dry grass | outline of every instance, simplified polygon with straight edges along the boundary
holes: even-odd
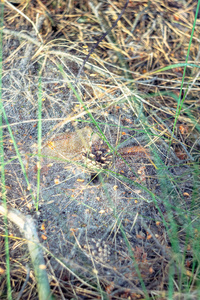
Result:
[[[14,146],[8,131],[8,125],[4,123],[6,171],[6,193],[8,205],[36,219],[38,233],[45,256],[50,287],[56,299],[164,299],[181,299],[198,299],[199,279],[199,194],[199,173],[198,169],[200,145],[199,130],[200,105],[199,94],[199,23],[198,18],[190,50],[189,63],[197,66],[189,66],[184,79],[182,96],[187,93],[181,112],[177,115],[177,108],[183,73],[183,66],[185,62],[196,10],[197,1],[144,1],[130,1],[126,10],[119,22],[94,51],[87,62],[76,86],[79,97],[70,88],[76,81],[78,71],[85,57],[100,37],[116,20],[124,4],[119,1],[25,1],[11,6],[5,0],[3,54],[3,97],[5,110],[19,151],[23,158],[29,183],[23,179],[24,174],[14,152]],[[83,173],[73,165],[61,165],[41,169],[39,211],[35,211],[32,197],[36,197],[38,164],[34,155],[30,155],[30,146],[37,141],[38,69],[42,70],[43,92],[42,97],[42,137],[44,143],[60,132],[69,131],[89,125],[94,131],[99,133],[105,145],[113,154],[113,163],[109,170],[100,171],[99,184],[87,183]],[[9,224],[12,296],[16,300],[23,287],[22,299],[38,299],[35,276],[33,271],[28,271],[28,255],[23,237]],[[1,225],[2,238],[0,258],[1,262],[0,295],[6,299],[5,258],[3,239],[3,219]],[[103,251],[103,259],[99,258]],[[161,70],[170,65],[169,69]]]

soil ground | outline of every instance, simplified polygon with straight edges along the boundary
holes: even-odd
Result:
[[[183,262],[185,266],[193,258],[192,249],[183,250],[186,244],[186,234],[183,226],[187,217],[184,212],[191,212],[192,202],[192,192],[197,184],[192,163],[198,162],[200,146],[199,134],[187,113],[180,114],[171,145],[169,146],[177,104],[175,98],[180,89],[182,69],[177,68],[150,77],[151,71],[170,64],[184,62],[196,6],[194,1],[150,1],[130,2],[120,24],[115,30],[115,39],[120,42],[120,36],[127,45],[120,44],[116,53],[114,47],[109,49],[107,40],[100,45],[93,56],[94,60],[89,62],[100,69],[101,73],[86,67],[80,78],[77,90],[83,102],[81,104],[69,87],[69,82],[74,83],[82,62],[85,57],[84,45],[90,49],[101,34],[101,30],[88,2],[78,4],[74,1],[74,7],[46,5],[46,10],[50,11],[55,26],[51,25],[50,18],[44,13],[46,1],[31,1],[27,7],[21,5],[13,5],[25,13],[37,24],[36,12],[40,13],[40,34],[45,42],[42,49],[25,38],[11,34],[11,30],[29,36],[39,43],[40,41],[30,23],[12,8],[5,4],[4,19],[4,29],[3,42],[2,98],[6,114],[27,174],[29,185],[26,180],[4,118],[4,146],[5,154],[6,194],[8,206],[16,209],[26,215],[31,215],[34,220],[44,253],[51,288],[56,299],[100,299],[100,294],[103,299],[143,299],[148,294],[151,299],[165,299],[168,288],[168,274],[172,259],[173,247],[170,234],[171,217],[177,228],[177,240],[181,251],[187,251]],[[60,133],[74,132],[88,125],[98,135],[97,123],[106,138],[99,147],[101,151],[108,144],[114,149],[121,149],[121,154],[112,152],[112,162],[104,169],[91,173],[81,160],[80,164],[75,161],[65,162],[44,157],[42,163],[40,182],[39,207],[37,212],[33,200],[37,194],[38,157],[34,145],[38,143],[38,99],[40,99],[40,70],[42,70],[41,82],[42,98],[42,132],[43,144]],[[21,289],[27,273],[26,262],[30,264],[27,249],[22,236],[14,224],[9,223],[10,247],[11,274],[14,300]],[[199,115],[199,83],[196,79],[188,93],[186,107],[191,106],[191,111],[198,121]],[[21,299],[37,299],[34,274],[31,274]],[[104,2],[99,10],[109,16],[112,12],[118,15],[123,6],[116,1],[113,6]],[[119,51],[128,65],[132,81],[120,70]],[[190,60],[195,61],[198,55],[198,26],[192,48]],[[125,27],[133,23],[134,17],[140,14],[133,36],[126,34]],[[186,79],[195,78],[196,73],[193,67]],[[195,290],[191,289],[192,299],[197,299]],[[176,293],[173,299],[186,299]],[[129,154],[124,154],[123,149],[133,149]],[[178,278],[179,266],[177,266],[175,278]],[[96,124],[86,110],[90,110]],[[198,215],[194,214],[194,225]],[[138,99],[140,99],[140,108],[138,111]],[[5,258],[2,253],[2,265]],[[2,297],[6,291],[2,288]],[[62,65],[63,72],[58,68]],[[3,233],[3,219],[1,227]]]

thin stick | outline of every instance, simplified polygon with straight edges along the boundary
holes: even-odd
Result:
[[[37,35],[43,44],[43,40],[40,34],[39,33],[39,32],[37,28],[31,19],[28,17],[22,12],[14,6],[9,2],[6,0],[5,1],[5,3],[14,10],[16,11],[31,23]]]
[[[91,55],[98,46],[103,39],[109,34],[111,30],[115,27],[122,16],[129,2],[129,0],[127,0],[122,10],[121,11],[121,12],[117,19],[112,26],[112,27],[109,28],[101,37],[94,46],[93,46],[84,60],[83,63],[80,68],[76,78],[75,85],[78,83],[79,78],[86,63]]]
[[[42,248],[40,244],[34,221],[30,215],[25,216],[20,212],[18,210],[9,208],[8,210],[3,206],[0,201],[0,214],[4,216],[6,215],[8,219],[18,226],[27,241],[27,243],[31,259],[34,269],[37,283],[38,295],[39,300],[50,299],[48,300],[53,300],[51,293],[47,274]]]

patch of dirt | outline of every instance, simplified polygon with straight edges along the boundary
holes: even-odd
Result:
[[[5,36],[3,42],[3,62],[2,95],[5,111],[28,178],[26,180],[5,120],[4,121],[6,185],[6,193],[8,204],[26,214],[31,214],[36,223],[41,243],[50,252],[45,256],[49,274],[58,278],[64,294],[70,291],[69,286],[72,285],[78,295],[83,295],[84,285],[78,290],[78,278],[68,271],[55,259],[58,259],[86,281],[92,277],[98,276],[99,281],[104,289],[113,283],[113,300],[115,295],[121,295],[130,289],[134,294],[142,293],[142,282],[147,290],[165,289],[168,278],[163,277],[169,266],[171,245],[161,215],[168,221],[170,208],[177,207],[175,214],[179,223],[184,222],[183,216],[177,212],[183,204],[182,193],[193,189],[193,174],[189,165],[182,163],[175,153],[173,144],[170,151],[159,139],[152,144],[152,140],[141,125],[138,125],[129,102],[124,100],[124,92],[117,86],[111,96],[99,92],[98,85],[104,85],[105,80],[100,78],[97,85],[95,81],[87,88],[92,77],[88,79],[87,84],[82,80],[77,90],[85,105],[91,112],[104,136],[102,136],[90,117],[68,87],[68,80],[74,82],[80,65],[62,56],[47,54],[46,60],[40,60],[36,53],[35,45],[31,52],[32,59],[22,66],[22,61],[27,54],[26,43],[21,43],[18,38]],[[37,196],[38,157],[33,145],[38,143],[38,100],[40,89],[38,73],[42,67],[42,130],[43,146],[48,140],[51,147],[58,147],[54,153],[58,160],[43,158],[40,177],[39,208],[36,213],[34,200]],[[93,161],[99,161],[101,155],[111,155],[111,159],[105,167],[92,170],[87,166],[87,161],[82,158],[82,138],[88,146],[87,152],[94,154]],[[77,130],[83,132],[87,125],[90,132],[101,136],[99,148],[94,150],[95,145],[83,135],[79,138],[76,134]],[[78,140],[75,146],[80,159],[67,158],[68,162],[62,161],[63,153],[69,152],[70,145],[75,142],[75,135]],[[61,62],[67,79],[63,78],[58,66]],[[41,152],[45,156],[51,156],[50,150]],[[154,127],[153,115],[147,119]],[[168,199],[170,207],[166,206],[166,195],[170,195]],[[53,51],[60,51],[61,46],[55,46]],[[190,207],[189,196],[184,203]],[[11,226],[14,235],[20,236]],[[88,299],[86,294],[79,299]],[[66,131],[69,138],[66,143]],[[62,133],[62,138],[55,140]],[[137,43],[143,48],[142,42]],[[91,279],[92,284],[97,281]],[[144,18],[140,22],[146,22]],[[56,152],[61,153],[57,157]]]

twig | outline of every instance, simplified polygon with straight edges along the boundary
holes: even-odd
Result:
[[[26,268],[27,272],[25,282],[24,282],[20,291],[16,299],[16,300],[20,300],[24,291],[25,288],[28,282],[30,275],[30,269],[27,263]]]
[[[122,10],[121,11],[121,12],[117,19],[112,26],[112,27],[109,28],[101,37],[94,46],[93,46],[84,60],[82,65],[81,68],[80,68],[76,78],[75,85],[77,84],[80,76],[84,67],[90,56],[98,46],[102,40],[106,37],[117,24],[120,19],[124,13],[127,6],[129,2],[129,0],[126,0],[126,2]]]
[[[37,28],[31,19],[28,17],[22,12],[14,6],[9,2],[6,0],[5,1],[5,3],[14,10],[16,11],[21,15],[32,24],[33,28],[34,28],[37,35],[43,44],[43,41],[41,35],[40,36],[39,32]]]
[[[20,63],[19,67],[21,71],[21,72],[25,73],[26,66],[29,61],[31,60],[32,52],[34,47],[32,43],[30,44],[28,44],[25,51],[24,56]],[[38,22],[37,21],[37,26],[38,32],[42,26],[43,22],[44,22],[45,18],[44,16],[40,16]],[[33,32],[30,33],[33,34]]]
[[[0,201],[0,214],[7,217],[11,221],[18,226],[27,241],[28,248],[34,269],[37,284],[38,294],[39,300],[53,300],[51,293],[46,270],[45,263],[42,250],[37,233],[34,222],[31,216],[26,216],[22,214],[22,213],[15,209],[6,209],[4,205]]]
[[[41,43],[27,34],[20,32],[12,30],[5,28],[3,28],[3,33],[6,34],[14,36],[19,38],[24,39],[38,46],[39,48],[42,44]]]

